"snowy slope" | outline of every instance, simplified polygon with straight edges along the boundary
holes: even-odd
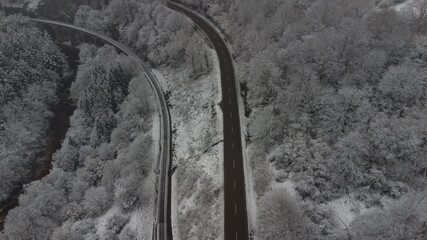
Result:
[[[173,184],[172,189],[172,220],[174,239],[222,239],[223,233],[223,154],[222,131],[222,112],[219,106],[221,99],[219,69],[215,51],[208,49],[210,59],[213,59],[213,71],[209,74],[194,80],[189,76],[191,69],[182,70],[160,69],[154,72],[166,91],[172,91],[169,100],[171,107],[172,122],[174,131],[173,142],[174,148],[173,165],[176,169],[172,180]]]

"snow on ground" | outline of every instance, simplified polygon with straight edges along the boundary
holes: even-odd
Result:
[[[177,192],[173,189],[177,189],[179,187],[176,185],[176,181],[172,181],[172,187],[171,185],[172,190],[172,194],[171,199],[172,197],[171,204],[171,220],[173,237],[176,239],[180,239],[179,235],[178,234],[178,209]]]
[[[138,207],[138,209],[131,214],[129,224],[128,222],[128,227],[136,233],[137,239],[152,239],[152,233],[155,216],[155,196],[151,198],[150,197],[149,202],[145,202],[143,207]],[[154,171],[154,169],[157,169],[159,156],[160,155],[158,142],[160,141],[160,117],[158,113],[153,115],[152,130],[153,142],[152,151],[152,155],[154,160],[151,168],[152,170],[147,178],[144,182],[145,186],[146,185],[145,189],[153,189],[153,192],[155,192],[157,181],[157,176]]]
[[[341,229],[348,227],[355,217],[366,211],[364,204],[357,200],[352,196],[345,196],[338,199],[331,201],[324,205],[324,207],[330,210],[335,219],[335,221]],[[272,188],[284,188],[294,199],[298,199],[298,195],[295,189],[294,182],[288,179],[283,182],[272,182]]]
[[[129,214],[129,221],[124,227],[124,229],[128,229],[135,234],[135,240],[148,240],[152,239],[152,235],[154,220],[155,197],[154,193],[152,198],[150,198],[148,202],[142,202],[143,206],[137,207],[134,211]],[[154,192],[156,181],[156,174],[151,170],[150,174],[143,184],[146,185],[145,189],[153,189],[153,193]],[[152,169],[155,169],[156,166],[158,162],[154,160]],[[102,225],[98,225],[98,231],[103,230]],[[103,235],[100,235],[102,239],[109,239],[107,238],[102,238]],[[111,210],[105,215],[108,215]],[[112,215],[109,215],[111,219]],[[116,207],[111,208],[115,209]],[[157,146],[159,145],[153,144]],[[109,219],[108,217],[105,218]]]
[[[128,223],[122,228],[129,230],[135,234],[134,237],[138,240],[147,240],[152,239],[152,234],[154,221],[155,207],[155,196],[153,193],[153,197],[140,203],[140,205],[132,212],[122,212],[117,202],[102,216],[96,219],[96,223],[97,235],[102,239],[110,239],[108,231],[108,222],[115,216],[122,216],[129,219]],[[157,176],[154,171],[157,167],[160,153],[159,151],[160,133],[160,116],[155,106],[153,106],[154,112],[152,115],[152,120],[148,124],[151,124],[151,131],[153,142],[151,152],[151,156],[153,156],[152,169],[145,180],[140,184],[144,184],[143,189],[150,189],[155,193],[155,185],[157,182],[156,178]],[[158,102],[151,91],[148,96],[143,96],[150,98],[153,103]],[[146,87],[149,85],[144,82],[138,82],[136,88],[141,86]],[[147,124],[142,118],[141,124]],[[140,81],[147,81],[144,76]],[[144,132],[139,133],[144,135]]]
[[[362,215],[379,210],[388,208],[400,200],[398,199],[393,199],[386,196],[382,196],[382,197],[378,199],[380,204],[374,207],[367,207],[365,203],[359,200],[352,194],[341,197],[341,198],[333,200],[327,203],[327,206],[332,213],[335,218],[335,222],[337,223],[339,228],[344,229],[350,226],[350,225],[355,218]]]
[[[39,6],[42,1],[43,0],[27,0],[24,2],[28,3],[27,8],[27,10],[32,11],[33,11],[37,10]]]
[[[155,197],[154,193],[152,198],[150,198],[148,202],[143,202],[144,206],[137,207],[139,208],[131,214],[129,223],[128,223],[127,227],[136,233],[137,240],[148,239],[146,240],[152,239],[152,233],[155,216]],[[152,136],[153,140],[152,149],[152,155],[154,160],[152,164],[151,170],[146,180],[142,183],[146,185],[144,189],[151,189],[155,192],[157,181],[157,176],[154,171],[157,168],[160,155],[159,149],[160,135],[160,116],[157,110],[153,115],[152,124]],[[157,100],[151,95],[152,100],[157,102]]]
[[[297,194],[295,190],[294,182],[291,180],[288,179],[283,182],[272,182],[272,187],[273,189],[280,188],[284,188],[288,194],[289,193],[294,198],[296,199],[297,198]]]
[[[382,9],[389,9],[387,8],[393,9],[398,12],[401,12],[405,10],[405,8],[414,0],[403,0],[403,1],[399,3],[395,3],[391,0],[382,0],[382,1],[378,3],[376,8],[374,9],[377,11],[382,11]]]
[[[413,0],[408,0],[403,2],[399,4],[396,4],[398,5],[392,7],[392,9],[397,10],[395,11],[400,12],[404,10],[412,1]]]
[[[361,213],[363,209],[365,209],[363,204],[349,196],[344,196],[340,198],[332,201],[327,204],[327,205],[333,213],[333,215],[338,219],[336,219],[341,228],[343,228],[348,227],[355,217]]]
[[[108,220],[112,218],[112,217],[120,212],[119,208],[117,206],[113,206],[115,207],[110,208],[104,215],[99,218],[98,219],[96,224],[97,234],[102,238],[100,239],[104,239],[107,237],[105,237],[107,229]]]
[[[213,61],[213,69],[209,75],[200,77],[194,81],[190,76],[191,72],[191,67],[176,70],[168,68],[159,69],[154,72],[165,91],[171,91],[169,102],[171,107],[172,123],[174,132],[173,139],[174,154],[173,159],[173,167],[177,167],[172,179],[172,215],[173,233],[175,239],[223,239],[223,221],[223,134],[222,111],[219,105],[221,98],[221,89],[219,65],[215,50],[208,49],[210,57]]]
[[[0,0],[0,5],[2,5],[6,7],[21,8],[23,8],[25,5],[27,9],[27,10],[33,12],[38,9],[39,5],[44,1],[42,0]]]
[[[153,218],[152,211],[150,210],[145,209],[141,208],[139,208],[131,214],[129,222],[127,227],[136,233],[136,239],[141,240],[147,240],[152,239],[153,224],[148,224],[146,223],[151,223],[153,222]],[[153,200],[151,204],[155,203],[154,202]]]

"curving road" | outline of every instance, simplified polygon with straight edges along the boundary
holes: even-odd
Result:
[[[233,61],[229,50],[225,42],[219,32],[202,17],[196,13],[179,4],[169,1],[167,4],[168,7],[184,14],[188,17],[205,33],[212,43],[217,53],[220,64],[221,74],[222,96],[222,106],[224,121],[223,132],[224,130],[224,194],[225,208],[224,223],[225,233],[224,235],[226,240],[241,240],[248,239],[248,230],[244,172],[241,133],[238,99],[238,88],[235,76]]]
[[[134,58],[143,68],[145,70],[149,80],[150,85],[154,92],[158,100],[158,109],[159,107],[161,125],[160,132],[161,139],[160,144],[160,152],[159,167],[160,174],[157,189],[157,212],[156,219],[153,230],[153,239],[172,239],[171,217],[170,210],[171,204],[170,200],[171,192],[171,179],[169,175],[170,170],[171,148],[171,119],[167,102],[159,83],[151,71],[138,56],[122,44],[110,38],[87,29],[69,24],[55,21],[38,19],[30,19],[31,21],[39,23],[59,26],[83,32],[101,39],[105,42],[115,47],[127,55]]]

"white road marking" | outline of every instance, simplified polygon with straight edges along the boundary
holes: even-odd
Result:
[[[232,143],[232,149],[234,149],[234,143]],[[234,162],[234,161],[233,160],[233,162]]]
[[[236,182],[234,180],[234,189],[236,189]]]
[[[237,215],[237,205],[235,203],[235,215]]]
[[[236,231],[236,240],[238,240],[238,233]]]
[[[231,127],[231,131],[233,134],[234,130],[233,126],[231,126]]]
[[[230,118],[233,118],[232,113],[231,111],[230,114]]]
[[[233,159],[233,168],[235,168],[235,161]]]
[[[231,99],[229,101],[231,106],[232,102]]]

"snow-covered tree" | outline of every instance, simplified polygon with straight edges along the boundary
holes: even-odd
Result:
[[[83,205],[89,216],[97,216],[101,214],[110,206],[111,202],[111,196],[109,195],[104,187],[99,187],[95,188],[91,188],[86,191],[85,196],[83,201]]]
[[[64,56],[46,33],[40,31],[22,18],[14,16],[10,16],[0,19],[0,113],[2,125],[0,132],[0,204],[10,197],[10,193],[17,190],[21,185],[30,181],[32,168],[36,166],[45,160],[42,154],[45,147],[49,122],[53,117],[53,109],[58,102],[57,91],[61,83],[60,75],[64,69]]]
[[[426,85],[427,81],[424,74],[420,72],[418,68],[404,64],[406,65],[394,66],[389,68],[388,70],[380,80],[378,88],[384,96],[386,98],[391,100],[394,107],[401,106],[405,106],[409,107],[421,103],[423,98],[425,98],[426,90],[427,86]]]
[[[315,239],[313,235],[312,229],[310,229],[310,223],[301,210],[298,203],[285,188],[277,188],[268,192],[260,199],[259,218],[259,237],[263,239]]]

